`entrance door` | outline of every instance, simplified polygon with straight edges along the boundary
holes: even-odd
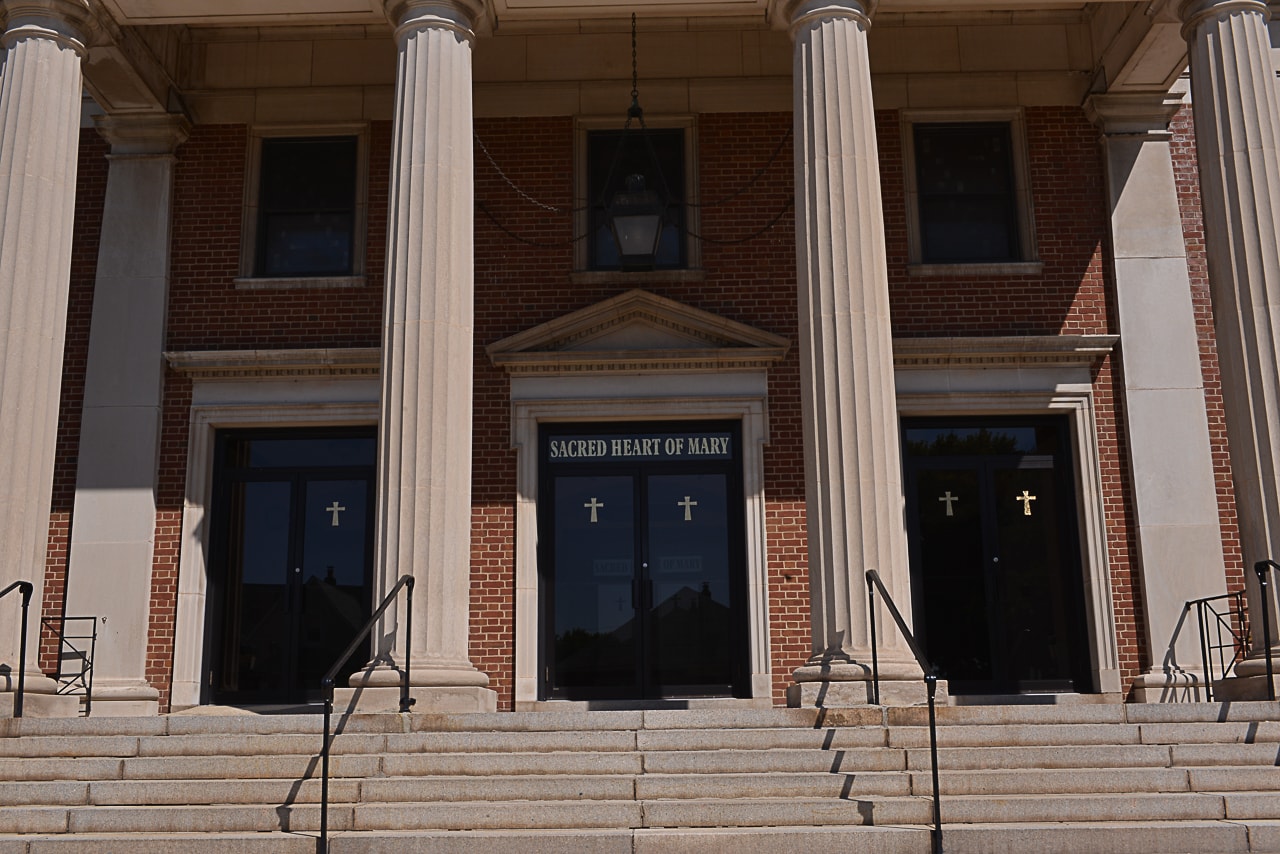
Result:
[[[1065,422],[1053,419],[966,419],[945,421],[905,420],[903,436],[915,623],[925,649],[954,694],[1090,690],[1084,629],[1083,588]]]
[[[212,514],[215,532],[211,552],[211,604],[216,637],[210,675],[213,702],[236,704],[305,702],[319,698],[320,680],[370,615],[376,439],[371,431],[276,431],[220,433],[217,446],[215,495]],[[349,673],[368,661],[368,648],[357,652],[345,665]]]
[[[543,697],[574,699],[634,699],[742,695],[746,688],[745,569],[740,434],[737,424],[696,424],[673,427],[669,424],[607,429],[571,424],[543,430],[539,504],[540,571],[543,630]]]

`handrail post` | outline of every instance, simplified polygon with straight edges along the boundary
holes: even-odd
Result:
[[[35,588],[31,582],[19,582],[19,587],[21,598],[21,629],[17,693],[14,702],[14,717],[19,719],[23,716],[25,685],[25,669],[27,650],[28,620],[30,602]]]
[[[876,623],[875,592],[873,579],[869,574],[866,578],[869,598],[869,624],[871,637],[872,667],[873,704],[879,706],[880,702],[878,667],[878,656]]]
[[[414,577],[408,576],[406,583],[406,631],[405,652],[399,712],[408,713],[414,701],[410,697],[412,646],[412,625]]]
[[[321,758],[322,769],[321,790],[320,836],[317,841],[317,854],[328,854],[327,837],[329,767],[330,755],[330,729],[333,704],[333,681],[325,678],[322,685],[324,692],[324,740],[322,745]]]
[[[935,698],[937,685],[937,674],[930,672],[925,677],[928,699],[930,739],[933,797],[933,809],[934,827],[932,837],[932,854],[942,854],[942,828],[940,808],[940,785],[939,780]]]
[[[1267,575],[1269,568],[1274,567],[1280,568],[1280,564],[1268,559],[1256,562],[1254,568],[1259,580],[1262,609],[1263,640],[1265,651],[1267,690],[1267,698],[1272,701],[1276,699],[1274,683],[1273,660],[1270,627],[1270,610]]]

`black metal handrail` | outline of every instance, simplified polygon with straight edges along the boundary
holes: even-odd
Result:
[[[15,696],[13,717],[21,718],[23,714],[23,709],[25,685],[25,668],[27,649],[27,639],[28,617],[30,603],[34,590],[33,583],[23,580],[17,580],[0,592],[0,599],[15,590],[19,590],[21,595],[21,630],[18,670],[17,692]]]
[[[1211,702],[1214,698],[1214,685],[1218,680],[1228,678],[1247,653],[1249,645],[1249,626],[1243,590],[1232,593],[1186,601],[1184,610],[1189,611],[1194,608],[1196,612],[1204,677],[1205,699]],[[1219,605],[1224,602],[1228,603],[1224,611]]]
[[[1254,570],[1258,577],[1262,607],[1261,621],[1263,630],[1263,640],[1265,651],[1267,694],[1269,700],[1274,701],[1276,697],[1275,693],[1273,659],[1270,626],[1270,609],[1268,587],[1268,569],[1280,569],[1280,563],[1269,559],[1265,559],[1254,563]]]
[[[935,698],[938,678],[936,668],[928,662],[911,631],[905,622],[875,569],[868,569],[866,573],[869,596],[870,627],[872,651],[873,703],[879,705],[880,701],[875,598],[877,588],[899,629],[923,672],[928,702],[934,826],[932,834],[932,854],[942,854],[942,835]]]
[[[406,589],[405,651],[400,690],[399,712],[408,712],[415,701],[409,695],[412,634],[412,593],[415,581],[411,575],[405,575],[400,578],[346,649],[321,680],[321,686],[324,693],[324,735],[321,753],[322,764],[320,834],[317,843],[317,854],[327,854],[328,800],[331,719],[333,708],[335,679],[338,672],[369,634],[379,619],[396,598],[402,589]]]

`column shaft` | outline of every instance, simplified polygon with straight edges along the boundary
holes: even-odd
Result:
[[[176,116],[146,116],[128,119],[100,118],[99,130],[112,144],[102,222],[88,354],[68,570],[66,615],[97,617],[98,635],[94,659],[94,707],[109,716],[156,713],[159,692],[147,682],[145,673],[163,385],[163,354],[166,324],[173,148],[186,138],[187,123]]]
[[[1225,570],[1202,368],[1167,124],[1181,105],[1181,98],[1138,95],[1100,95],[1087,104],[1102,131],[1107,170],[1116,299],[1123,364],[1125,412],[1147,643],[1153,661],[1149,670],[1135,679],[1133,697],[1139,701],[1204,700],[1202,662],[1195,615],[1184,612],[1185,601],[1225,593]]]
[[[40,676],[36,661],[45,568],[69,279],[82,83],[80,62],[84,49],[81,27],[88,14],[79,3],[34,4],[0,3],[5,28],[0,45],[5,51],[0,72],[0,437],[0,581],[0,589],[20,578],[36,586],[29,626],[26,689],[39,693],[53,690],[53,682]],[[0,602],[0,693],[14,689],[21,632],[16,593]],[[63,11],[81,15],[71,23],[55,14]]]
[[[1243,557],[1248,567],[1261,558],[1280,558],[1280,104],[1269,38],[1267,5],[1259,0],[1187,0],[1181,9],[1189,45],[1193,103],[1204,210],[1209,268]],[[1255,621],[1264,613],[1251,571],[1246,571]],[[1272,638],[1280,638],[1274,628],[1277,603],[1274,594],[1265,609],[1273,623]],[[1237,672],[1248,673],[1253,662],[1244,662]],[[1254,630],[1255,643],[1261,644],[1262,631]]]
[[[404,3],[393,11],[399,50],[383,341],[377,560],[385,591],[404,573],[415,576],[412,663],[412,684],[432,687],[432,708],[483,708],[495,702],[486,675],[471,666],[468,649],[470,566],[473,346],[473,174],[471,44],[473,36],[469,10],[447,3]],[[367,684],[387,684],[372,672]]]
[[[813,654],[808,664],[796,672],[791,702],[836,705],[866,701],[871,658],[865,569],[877,569],[909,623],[911,603],[902,502],[901,472],[881,194],[866,35],[869,3],[850,2],[802,3],[791,8],[794,55],[798,283]],[[918,679],[921,675],[896,627],[883,610],[878,621],[882,679]]]

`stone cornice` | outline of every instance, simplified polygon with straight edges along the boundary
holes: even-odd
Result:
[[[944,366],[997,367],[1090,365],[1111,353],[1120,337],[1114,335],[1066,335],[1060,336],[945,337],[931,338],[899,338],[894,340],[894,363],[896,368],[924,368]]]
[[[1119,135],[1123,134],[1144,135],[1167,132],[1169,124],[1183,105],[1183,99],[1179,95],[1148,93],[1095,94],[1086,100],[1084,106],[1086,117],[1107,135]]]
[[[378,376],[380,371],[380,348],[331,348],[321,349],[211,351],[188,351],[168,352],[164,354],[169,367],[178,373],[201,380],[277,379],[349,377],[365,378]]]
[[[111,156],[150,155],[169,154],[188,137],[191,125],[187,119],[178,115],[142,115],[133,116],[98,116],[93,119],[98,133],[112,145]]]

